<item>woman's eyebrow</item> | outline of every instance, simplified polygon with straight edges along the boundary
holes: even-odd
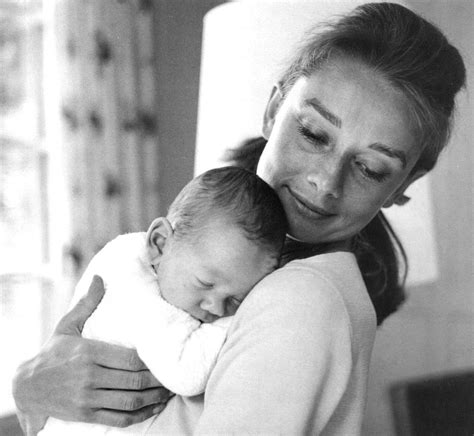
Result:
[[[382,153],[389,157],[397,159],[401,162],[403,169],[406,167],[407,162],[407,158],[406,153],[400,150],[394,149],[384,144],[380,143],[374,143],[369,146],[370,150],[371,149]]]
[[[341,128],[342,122],[340,118],[328,110],[317,98],[313,97],[314,98],[304,100],[304,106],[309,106],[318,112],[321,116],[327,120],[336,127]],[[370,145],[371,149],[378,151],[384,154],[389,157],[397,159],[401,162],[403,168],[405,168],[407,163],[407,156],[403,151],[394,149],[384,144],[380,143],[375,143]]]
[[[336,127],[340,128],[342,124],[341,119],[337,116],[329,111],[316,97],[309,99],[304,100],[304,106],[309,106],[316,110],[320,115]]]

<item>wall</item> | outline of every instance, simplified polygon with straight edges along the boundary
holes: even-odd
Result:
[[[215,6],[224,2],[224,0],[185,0],[173,1],[161,0],[155,2],[155,46],[158,65],[157,96],[158,114],[158,132],[160,143],[160,189],[162,209],[160,213],[165,213],[167,208],[180,190],[193,176],[199,82],[201,52],[202,22],[205,13]]]

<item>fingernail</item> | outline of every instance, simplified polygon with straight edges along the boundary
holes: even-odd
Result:
[[[163,406],[155,406],[157,407],[153,408],[152,413],[155,414],[156,414],[162,411]]]

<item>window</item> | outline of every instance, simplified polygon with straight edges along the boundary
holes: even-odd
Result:
[[[47,25],[41,1],[8,1],[0,3],[0,103],[0,345],[2,352],[0,371],[0,416],[14,412],[14,403],[11,394],[11,380],[19,363],[35,354],[47,337],[59,311],[57,307],[60,303],[54,291],[60,275],[60,268],[55,260],[55,247],[50,233],[52,216],[50,187],[54,178],[51,174],[53,152],[48,142],[48,136],[45,129],[43,60],[45,52],[44,38]]]
[[[153,44],[154,2],[99,2],[23,0],[0,0],[0,334],[0,416],[14,412],[14,403],[11,394],[11,380],[19,363],[35,354],[48,336],[69,302],[75,282],[93,255],[109,240],[121,233],[145,229],[158,214],[160,206],[158,144],[156,125],[155,79],[157,74]]]

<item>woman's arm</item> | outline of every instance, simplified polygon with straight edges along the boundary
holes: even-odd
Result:
[[[37,356],[21,365],[18,370],[13,385],[13,393],[18,410],[18,415],[24,431],[29,435],[35,435],[44,425],[49,415],[64,420],[100,423],[105,425],[123,427],[142,421],[163,409],[169,397],[169,392],[163,388],[143,364],[134,350],[82,338],[81,333],[84,324],[102,299],[104,292],[102,281],[95,276],[86,296],[80,300],[72,310],[62,318],[50,339]]]
[[[303,271],[292,274],[277,271],[260,282],[243,303],[235,317],[235,321],[206,389],[204,410],[195,434],[319,434],[331,418],[346,390],[352,370],[351,339],[350,323],[342,301],[325,281]]]

